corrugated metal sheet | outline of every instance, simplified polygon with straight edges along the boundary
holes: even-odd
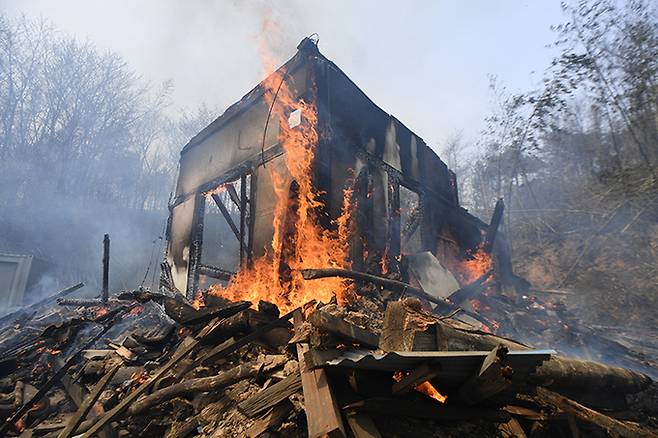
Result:
[[[367,350],[354,350],[350,351],[334,350],[311,351],[307,358],[313,367],[324,367],[329,366],[388,372],[401,371],[410,371],[425,363],[440,370],[440,375],[438,380],[449,381],[463,380],[473,375],[478,371],[489,351],[477,351],[397,352],[379,353]],[[519,351],[510,351],[503,361],[504,364],[512,367],[516,376],[525,376],[556,352],[552,350],[521,350]]]

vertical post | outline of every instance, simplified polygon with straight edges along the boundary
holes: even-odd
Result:
[[[244,262],[246,250],[245,245],[245,237],[247,212],[246,209],[247,199],[247,195],[246,188],[247,178],[245,173],[243,173],[240,178],[240,222],[239,226],[240,236],[240,266],[242,266]]]
[[[103,261],[102,284],[101,303],[108,303],[109,293],[109,272],[110,250],[110,241],[109,234],[105,234],[103,241]]]
[[[396,178],[392,178],[389,173],[389,203],[390,219],[389,242],[389,262],[393,272],[397,273],[400,272],[400,268],[401,236],[400,186],[400,181]]]
[[[503,217],[504,205],[503,198],[499,198],[495,206],[491,221],[489,226],[487,230],[484,244],[484,248],[485,252],[490,253],[493,251],[493,247],[500,223]]]

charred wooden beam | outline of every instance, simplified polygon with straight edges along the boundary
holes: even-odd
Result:
[[[409,393],[417,386],[426,381],[434,378],[439,375],[439,370],[431,367],[426,363],[424,363],[404,377],[400,381],[395,383],[392,388],[392,393],[395,395],[404,395]]]
[[[103,257],[102,261],[103,265],[102,276],[102,280],[101,303],[107,303],[109,296],[109,273],[110,251],[110,241],[109,234],[105,234],[103,241]]]
[[[501,197],[496,203],[490,224],[488,227],[486,234],[483,248],[486,253],[491,253],[493,249],[494,244],[500,224],[502,220],[504,209],[504,203]]]
[[[274,328],[284,326],[287,322],[299,308],[298,308],[275,320],[260,327],[248,335],[245,336],[228,345],[220,345],[209,352],[201,358],[196,360],[195,364],[201,363],[206,364],[210,363],[233,352],[255,340],[262,336]]]
[[[234,185],[231,183],[227,183],[224,185],[227,189],[228,193],[231,200],[238,209],[240,212],[241,210],[241,205],[240,198],[238,195]]]
[[[337,277],[348,278],[361,281],[369,282],[386,288],[396,292],[405,293],[419,297],[438,305],[443,308],[452,308],[451,304],[428,294],[422,290],[414,287],[406,283],[401,282],[366,273],[336,268],[326,268],[324,269],[302,269],[300,272],[305,280],[309,280],[330,277]]]
[[[416,399],[393,397],[379,397],[362,400],[348,405],[343,408],[346,411],[366,412],[381,415],[386,415],[448,421],[482,419],[494,421],[504,421],[509,420],[510,416],[506,412],[499,410],[484,408],[445,405],[431,399]]]
[[[363,412],[349,411],[346,414],[348,424],[355,438],[381,438],[382,436],[370,416]]]
[[[68,295],[76,291],[84,286],[82,282],[75,285],[62,290],[54,294],[26,307],[14,312],[5,315],[0,318],[0,324],[1,324],[21,314],[25,314],[33,309],[37,309],[49,302],[59,299]]]
[[[242,266],[246,258],[246,252],[245,233],[247,229],[247,201],[248,203],[246,187],[247,179],[246,174],[242,174],[240,180],[240,238],[240,265]]]
[[[274,428],[282,423],[289,414],[294,408],[292,404],[289,400],[284,400],[274,406],[260,418],[258,418],[255,422],[245,433],[246,438],[256,438],[262,436],[268,430]]]
[[[299,391],[302,387],[301,375],[298,373],[294,373],[282,380],[252,396],[238,405],[239,410],[249,417],[253,417],[284,400],[293,394]]]
[[[202,264],[198,266],[197,270],[199,274],[207,276],[213,278],[221,280],[228,281],[236,274],[233,272],[209,265]]]
[[[228,210],[221,199],[217,193],[213,193],[211,196],[213,200],[219,209],[232,231],[239,243],[240,240],[240,234],[239,230],[235,224]]]
[[[343,339],[358,343],[366,347],[378,348],[379,341],[379,337],[375,334],[344,320],[343,318],[324,311],[320,307],[308,317],[308,321],[314,326],[321,330],[334,334]]]
[[[254,361],[242,364],[215,376],[190,379],[183,382],[160,389],[135,402],[128,410],[129,415],[139,415],[150,408],[180,396],[193,395],[200,392],[215,391],[226,387],[248,378],[252,378],[259,374],[262,370],[269,370],[278,366],[282,366],[286,360],[284,356],[270,356],[267,362]]]
[[[118,363],[100,379],[86,398],[83,403],[79,406],[78,410],[74,416],[70,418],[65,428],[58,436],[58,438],[69,438],[74,435],[75,432],[87,415],[100,396],[102,392],[117,372],[122,365],[122,363]]]
[[[456,305],[458,305],[467,300],[473,298],[483,292],[486,287],[486,283],[493,273],[493,270],[489,270],[482,275],[471,283],[452,293],[448,298],[449,301]]]
[[[582,405],[575,401],[546,389],[539,387],[535,396],[527,397],[531,400],[543,406],[574,415],[578,420],[594,424],[604,429],[610,436],[627,438],[636,437],[651,437],[655,438],[656,434],[635,424],[618,420]]]
[[[298,238],[304,238],[301,236],[297,236],[297,225],[299,218],[299,185],[297,181],[293,180],[290,184],[288,194],[288,199],[281,229],[281,242],[293,242]],[[295,260],[297,256],[295,253],[296,245],[291,244],[282,245],[278,263],[278,270],[279,280],[282,285],[290,284],[292,279],[292,274],[291,269],[287,262],[290,260]]]

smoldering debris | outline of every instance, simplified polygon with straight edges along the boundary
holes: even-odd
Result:
[[[443,436],[447,434],[489,436],[529,436],[540,431],[548,436],[573,433],[607,436],[656,436],[655,385],[645,374],[595,362],[569,358],[551,350],[543,350],[483,331],[456,318],[430,313],[428,305],[415,298],[392,299],[393,292],[377,287],[360,288],[359,299],[343,307],[333,303],[309,303],[282,316],[273,304],[231,303],[203,292],[206,305],[197,310],[184,297],[141,290],[126,292],[91,306],[42,306],[38,312],[3,321],[0,401],[3,433],[9,436],[200,436],[347,436]]]

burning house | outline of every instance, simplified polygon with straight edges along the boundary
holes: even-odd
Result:
[[[493,245],[501,210],[490,227],[460,207],[455,175],[418,135],[373,103],[335,64],[323,56],[310,38],[301,41],[297,54],[199,133],[182,149],[176,194],[170,208],[166,262],[172,286],[192,298],[201,284],[230,299],[268,299],[286,310],[314,298],[327,302],[335,292],[341,301],[351,293],[341,280],[327,277],[309,284],[301,278],[300,269],[346,268],[408,281],[416,264],[450,267],[462,285],[476,279],[492,268],[492,250],[498,257],[499,277],[509,285],[526,286],[511,273],[511,265],[502,245]],[[238,275],[226,286],[236,270]]]
[[[483,436],[509,437],[588,436],[657,436],[656,386],[649,375],[656,371],[652,359],[586,330],[559,304],[527,297],[529,284],[514,275],[504,237],[498,231],[504,207],[500,200],[488,225],[461,209],[454,175],[418,136],[374,104],[307,38],[300,43],[297,54],[197,135],[182,149],[177,192],[170,205],[166,253],[159,290],[139,289],[112,293],[109,289],[109,236],[104,239],[103,287],[98,299],[64,298],[82,287],[80,283],[0,320],[0,436],[105,437],[127,436],[206,437],[408,437]],[[594,346],[607,355],[593,355]]]

